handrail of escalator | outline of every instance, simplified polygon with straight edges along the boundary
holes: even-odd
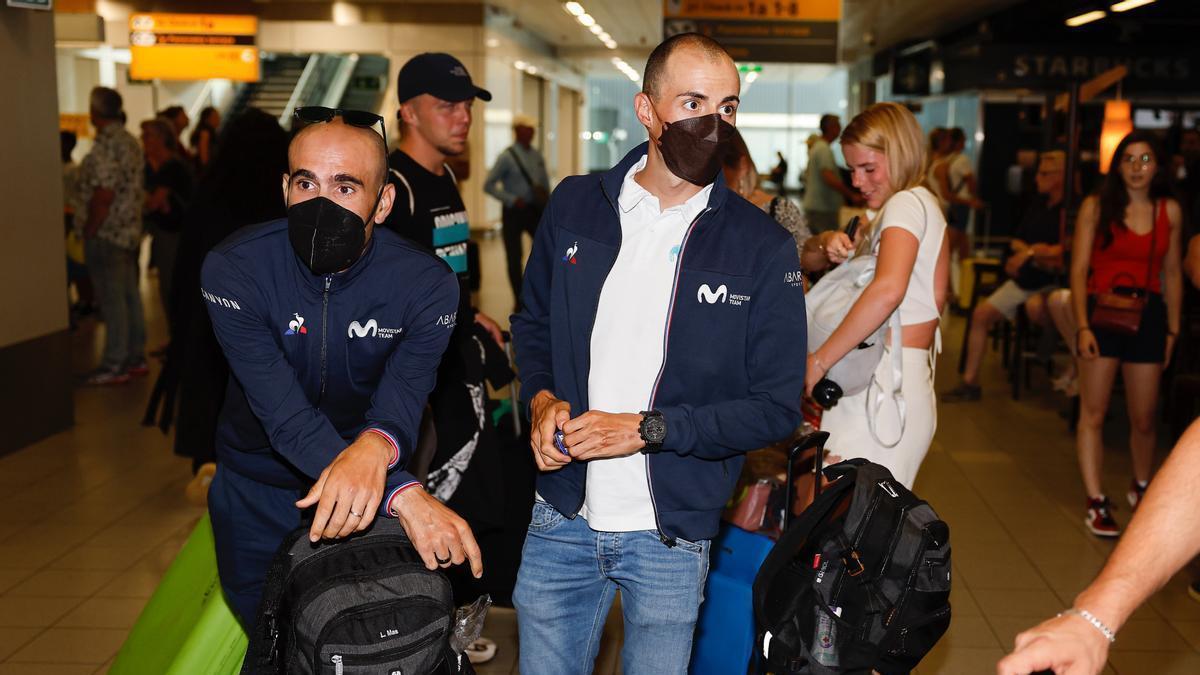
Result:
[[[285,107],[281,113],[278,122],[286,129],[291,128],[291,118],[294,110],[299,103],[308,85],[310,79],[315,71],[321,55],[317,54],[310,55]]]
[[[349,54],[341,57],[337,70],[327,89],[323,92],[321,105],[332,108],[338,107],[350,83],[354,71],[359,60],[359,54]]]

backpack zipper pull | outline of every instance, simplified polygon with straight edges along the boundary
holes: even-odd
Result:
[[[331,658],[331,660],[334,665],[335,675],[343,675],[343,656],[335,654]]]

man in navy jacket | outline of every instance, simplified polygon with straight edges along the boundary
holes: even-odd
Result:
[[[316,506],[309,539],[340,538],[367,528],[376,516],[398,517],[429,569],[470,561],[476,578],[483,573],[478,548],[466,522],[427,493],[403,467],[415,446],[422,411],[455,321],[459,283],[445,263],[388,230],[374,227],[386,219],[395,192],[386,181],[385,144],[374,130],[342,122],[340,115],[302,129],[289,146],[289,174],[282,178],[288,218],[242,229],[209,253],[202,268],[202,293],[232,374],[217,428],[218,469],[210,488],[209,501],[221,582],[233,608],[245,624],[252,625],[269,563],[285,535],[301,523],[301,510]]]
[[[555,191],[538,230],[523,285],[523,310],[512,318],[517,363],[523,380],[522,396],[533,420],[531,443],[541,474],[514,598],[519,618],[522,674],[590,673],[608,608],[620,588],[625,622],[623,661],[625,673],[686,673],[696,617],[707,574],[709,541],[717,533],[720,511],[730,496],[747,452],[787,437],[799,425],[806,349],[805,313],[797,252],[785,229],[726,187],[717,169],[736,116],[740,83],[735,65],[718,43],[691,33],[667,40],[651,54],[634,110],[651,138],[605,174],[568,178]]]

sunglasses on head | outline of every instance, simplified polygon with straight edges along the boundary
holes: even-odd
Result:
[[[344,123],[356,127],[373,129],[377,123],[386,149],[387,142],[385,122],[383,117],[375,113],[359,110],[350,110],[338,109],[321,106],[303,106],[294,109],[294,117],[306,124],[331,122],[335,117],[341,117]]]
[[[372,128],[378,123],[386,145],[386,131],[383,117],[375,113],[358,110],[348,110],[338,109],[321,106],[304,106],[295,108],[294,117],[305,124],[330,122],[336,117],[341,117],[344,123],[353,126],[365,128]]]

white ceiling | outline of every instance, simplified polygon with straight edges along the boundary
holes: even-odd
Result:
[[[661,4],[653,0],[580,0],[583,6],[623,49],[627,48],[648,53],[661,39]],[[519,23],[552,44],[569,52],[580,50],[607,50],[593,34],[564,9],[561,0],[487,0],[492,4],[515,16]]]

